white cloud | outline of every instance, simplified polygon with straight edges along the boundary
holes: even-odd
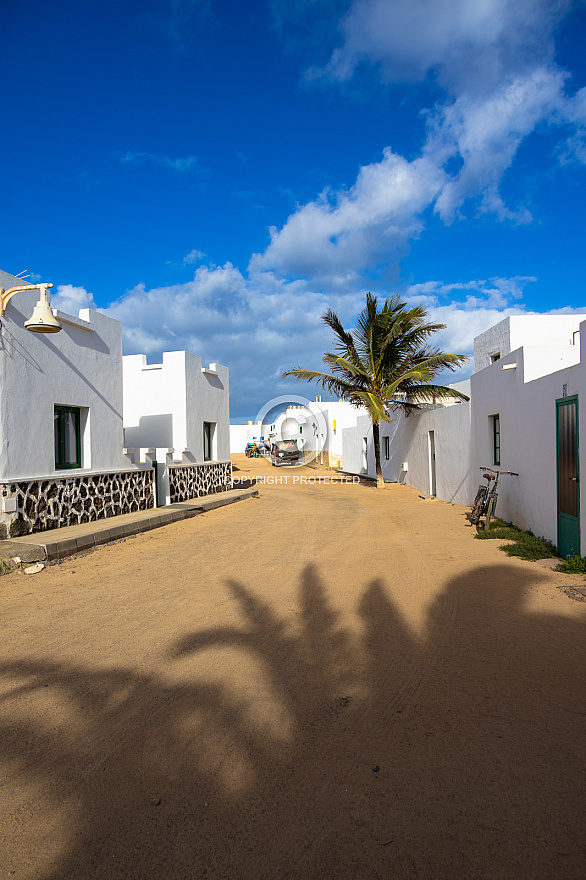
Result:
[[[281,384],[280,375],[287,369],[299,366],[321,369],[323,353],[331,347],[333,337],[320,318],[329,307],[338,313],[345,327],[352,329],[357,314],[365,305],[365,288],[323,293],[304,281],[285,281],[268,272],[258,272],[247,278],[231,264],[216,268],[198,267],[191,282],[149,290],[141,283],[103,311],[122,321],[125,353],[145,353],[157,361],[163,351],[188,350],[202,357],[204,363],[221,362],[230,368],[231,413],[233,417],[253,417],[266,401],[285,391],[311,397],[318,392],[316,387],[291,380]],[[466,354],[472,353],[473,337],[509,314],[523,312],[523,305],[519,301],[526,284],[535,279],[527,277],[497,278],[449,283],[432,281],[410,286],[403,294],[408,303],[420,302],[427,306],[430,319],[448,325],[433,341],[448,351]],[[469,366],[457,374],[450,374],[450,382],[471,372]]]
[[[499,221],[527,223],[533,218],[527,208],[521,206],[515,210],[505,204],[498,188],[503,175],[511,166],[520,144],[542,121],[559,121],[566,112],[563,91],[565,74],[554,67],[539,67],[526,76],[509,81],[493,94],[473,97],[465,95],[438,107],[428,117],[427,138],[419,157],[409,161],[386,148],[381,161],[360,168],[355,184],[348,189],[324,191],[317,199],[297,208],[280,230],[270,228],[270,243],[264,253],[252,256],[252,270],[271,269],[286,277],[302,277],[328,281],[329,289],[358,282],[365,272],[376,271],[393,261],[398,262],[412,240],[423,232],[425,210],[432,205],[444,222],[452,222],[467,200],[474,200],[477,212],[494,214]],[[461,164],[456,172],[448,173],[449,163],[455,159]]]
[[[433,281],[410,285],[406,292],[406,297],[409,302],[416,301],[428,307],[440,306],[442,300],[453,303],[455,298],[462,297],[459,301],[464,309],[471,310],[490,308],[495,309],[510,307],[511,303],[522,299],[526,284],[538,281],[535,276],[517,276],[510,278],[493,277],[487,280],[483,279],[464,282],[456,282],[448,283]]]
[[[93,294],[84,289],[86,288],[69,285],[58,285],[56,292],[50,290],[51,296],[51,304],[52,308],[57,309],[73,316],[78,316],[80,310],[87,308],[96,309]]]
[[[498,192],[498,186],[503,174],[511,165],[521,142],[541,121],[553,119],[564,106],[563,90],[565,75],[558,69],[550,67],[539,67],[527,75],[506,83],[492,95],[472,98],[466,95],[458,98],[451,104],[438,107],[429,119],[427,141],[423,153],[441,165],[454,157],[460,157],[463,163],[459,172],[447,181],[436,203],[436,210],[445,222],[452,220],[457,210],[467,198],[483,195],[481,210],[496,214],[497,218],[528,222],[532,216],[525,210],[516,213],[506,208]]]
[[[103,311],[123,322],[124,353],[145,353],[156,360],[163,351],[188,350],[202,357],[205,362],[220,362],[230,366],[231,399],[233,411],[238,415],[254,415],[264,402],[274,396],[276,386],[284,370],[303,364],[319,367],[328,340],[320,316],[329,305],[338,309],[346,321],[350,321],[362,305],[363,295],[351,294],[329,298],[308,288],[304,282],[284,283],[265,272],[252,281],[245,279],[238,269],[227,264],[213,269],[198,267],[192,282],[149,290],[141,283]]]
[[[342,22],[343,44],[333,52],[329,64],[320,74],[341,81],[350,79],[361,62],[379,65],[383,79],[395,82],[421,82],[431,71],[436,74],[441,84],[453,93],[493,91],[507,77],[523,73],[553,57],[553,29],[572,4],[569,0],[422,0],[355,0]],[[319,72],[314,70],[309,75],[315,77]]]
[[[193,248],[191,252],[184,256],[182,262],[184,266],[187,265],[194,264],[206,256],[204,252],[194,249]]]
[[[401,258],[410,242],[424,230],[424,213],[430,205],[446,224],[458,217],[467,200],[478,214],[492,214],[500,222],[529,223],[533,218],[526,206],[511,207],[505,203],[499,188],[504,174],[513,164],[520,143],[542,123],[556,124],[586,120],[586,97],[580,93],[571,101],[563,94],[567,74],[553,65],[543,65],[501,83],[491,94],[463,94],[428,113],[426,140],[418,157],[409,161],[386,147],[380,162],[361,167],[355,182],[349,189],[325,190],[318,198],[298,207],[281,229],[270,228],[271,241],[264,253],[252,256],[252,270],[271,269],[286,277],[305,277],[328,282],[330,289],[358,282],[364,273],[375,272]],[[585,140],[569,141],[566,149],[579,158],[586,155]]]
[[[387,146],[380,161],[360,167],[355,182],[336,191],[328,190],[295,210],[280,229],[272,226],[266,251],[252,256],[246,277],[230,263],[220,267],[200,266],[189,283],[149,290],[141,283],[105,310],[123,322],[125,352],[159,357],[162,351],[186,349],[201,356],[205,362],[218,361],[230,367],[232,415],[252,417],[264,402],[287,387],[297,393],[312,395],[316,388],[292,382],[280,386],[280,373],[294,366],[319,368],[332,340],[320,317],[328,307],[335,309],[348,329],[352,327],[372,278],[390,266],[397,267],[410,242],[423,233],[427,214],[433,209],[446,224],[461,216],[469,207],[507,222],[530,222],[528,208],[508,205],[501,193],[502,181],[524,139],[543,124],[565,126],[563,161],[586,160],[586,88],[569,99],[565,93],[567,74],[553,64],[553,31],[571,4],[567,0],[354,0],[342,26],[344,41],[325,68],[311,73],[332,82],[351,78],[362,63],[379,65],[383,79],[400,83],[433,77],[447,92],[428,112],[426,134],[418,155],[408,160]],[[422,282],[402,291],[407,301],[424,303],[431,319],[448,325],[433,341],[448,352],[471,354],[474,337],[509,314],[523,313],[523,288],[537,279],[530,276],[494,277],[486,279]],[[127,164],[149,161],[182,173],[201,171],[196,157],[174,159],[156,154],[128,152],[119,160]],[[194,249],[183,258],[183,266],[194,264],[205,255]]]
[[[560,161],[564,164],[574,159],[586,165],[586,86],[565,102],[563,115],[564,119],[575,126],[575,130],[566,141],[560,152]]]
[[[152,163],[183,173],[193,173],[204,174],[208,171],[201,166],[198,157],[192,156],[174,158],[160,154],[155,154],[144,152],[136,152],[129,151],[119,156],[119,161],[123,164],[139,164],[147,162]]]
[[[410,162],[386,148],[382,161],[361,168],[356,181],[350,190],[336,193],[327,190],[317,199],[299,208],[279,231],[271,227],[271,242],[263,255],[254,255],[250,265],[253,270],[272,269],[289,276],[321,278],[328,275],[337,286],[356,279],[365,267],[397,257],[410,239],[416,237],[422,229],[420,214],[438,194],[445,181],[445,173],[425,156]]]
[[[452,222],[466,201],[474,199],[476,212],[492,214],[500,221],[527,223],[533,219],[526,206],[510,207],[502,196],[500,186],[503,175],[512,165],[521,142],[542,123],[573,124],[575,131],[568,136],[560,161],[586,161],[586,89],[569,99],[563,92],[568,75],[553,63],[555,28],[573,5],[573,0],[477,0],[354,0],[340,24],[344,42],[333,52],[326,68],[310,70],[308,78],[340,83],[355,76],[363,63],[377,67],[383,80],[394,82],[419,82],[431,76],[447,91],[448,97],[428,112],[427,139],[419,155],[437,170],[449,171],[434,208],[444,222]],[[304,220],[304,237],[316,248],[323,237],[323,211],[315,211],[314,204],[295,213],[297,228]],[[367,236],[370,254],[384,249],[384,240],[376,226],[367,219],[361,229],[370,229]],[[411,224],[411,218],[404,231],[405,240],[421,231],[421,224]],[[293,224],[291,219],[274,239],[292,238]]]

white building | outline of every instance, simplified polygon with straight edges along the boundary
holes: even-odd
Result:
[[[229,426],[230,448],[230,453],[244,453],[247,445],[266,436],[263,432],[263,424],[257,422],[249,421],[245,424],[232,424]],[[264,426],[266,430],[269,426]]]
[[[586,523],[581,522],[580,513],[584,500],[580,480],[580,437],[586,437],[586,413],[580,412],[579,399],[586,400],[586,347],[579,342],[586,339],[586,315],[562,316],[567,323],[564,329],[566,344],[561,346],[555,333],[557,321],[552,325],[551,344],[546,343],[550,316],[541,316],[541,334],[534,333],[536,316],[527,316],[526,335],[518,340],[522,345],[471,376],[472,400],[472,470],[475,476],[480,475],[480,468],[487,465],[518,473],[519,477],[503,477],[499,485],[498,516],[555,543],[563,554],[586,551]]]
[[[147,364],[146,355],[123,356],[125,446],[133,461],[148,453],[157,463],[157,479],[159,503],[170,503],[231,488],[232,474],[230,459],[229,396],[229,370],[222,365],[213,363],[208,367],[203,366],[201,358],[186,351],[163,353],[162,364]]]
[[[152,507],[154,503],[152,467],[147,463],[131,464],[123,452],[122,389],[122,336],[120,323],[94,310],[82,310],[77,317],[54,312],[63,329],[54,333],[29,332],[24,325],[39,299],[39,290],[19,290],[8,302],[1,323],[0,372],[0,495],[3,503],[0,518],[0,535],[10,537]],[[23,285],[23,280],[0,271],[0,287],[7,291]]]
[[[471,488],[462,476],[462,470],[470,455],[470,432],[471,416],[469,403],[449,401],[441,405],[423,404],[420,410],[411,412],[407,417],[401,410],[390,411],[391,420],[379,424],[381,465],[383,477],[386,482],[406,482],[419,488],[427,494],[436,495],[454,503],[467,503]],[[343,467],[345,471],[375,478],[376,474],[371,418],[364,412],[358,418],[356,427],[346,428],[343,433]],[[466,395],[470,396],[470,382],[466,381],[449,386]]]
[[[586,348],[579,341],[586,338],[586,315],[532,316],[509,316],[475,339],[475,371],[468,382],[451,386],[470,396],[470,401],[446,406],[427,406],[407,416],[397,411],[389,424],[381,423],[381,460],[385,480],[406,482],[425,493],[453,503],[471,504],[481,479],[481,468],[488,467],[518,473],[519,477],[503,476],[499,484],[498,516],[555,543],[563,554],[586,550],[586,524],[579,516],[585,502],[579,477],[580,436],[586,437],[586,416],[579,408],[580,395],[586,400]],[[367,416],[359,417],[356,427],[343,430],[343,468],[348,471],[375,476],[372,426]]]

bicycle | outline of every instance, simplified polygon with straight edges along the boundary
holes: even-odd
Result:
[[[497,489],[500,475],[504,474],[518,476],[518,473],[495,470],[487,467],[482,467],[479,469],[484,471],[483,478],[487,480],[486,485],[480,484],[478,491],[475,498],[472,511],[469,517],[472,524],[478,524],[481,516],[485,516],[484,530],[488,530],[490,525],[491,519],[494,518],[498,496]]]

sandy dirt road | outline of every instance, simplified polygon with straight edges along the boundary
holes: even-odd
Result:
[[[261,496],[75,558],[30,577],[17,572],[0,578],[0,605],[4,637],[0,646],[0,876],[25,880],[228,880],[363,878],[582,880],[586,875],[586,845],[583,834],[586,690],[586,605],[572,600],[555,587],[561,576],[501,554],[494,542],[475,541],[463,508],[422,498],[409,486],[332,483],[331,471],[281,469],[241,456],[236,477],[252,471],[284,481],[260,486]],[[301,475],[322,481],[301,483]]]

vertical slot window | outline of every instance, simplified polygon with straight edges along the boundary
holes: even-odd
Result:
[[[390,439],[387,435],[383,437],[383,442],[384,460],[388,461],[390,457]]]
[[[493,461],[493,465],[500,466],[501,462],[501,443],[500,420],[500,414],[491,416],[492,428]]]
[[[203,435],[204,457],[204,461],[212,461],[212,423],[204,422],[203,425]]]
[[[81,441],[80,418],[80,409],[75,407],[55,406],[54,413],[55,469],[62,469],[81,468]]]

